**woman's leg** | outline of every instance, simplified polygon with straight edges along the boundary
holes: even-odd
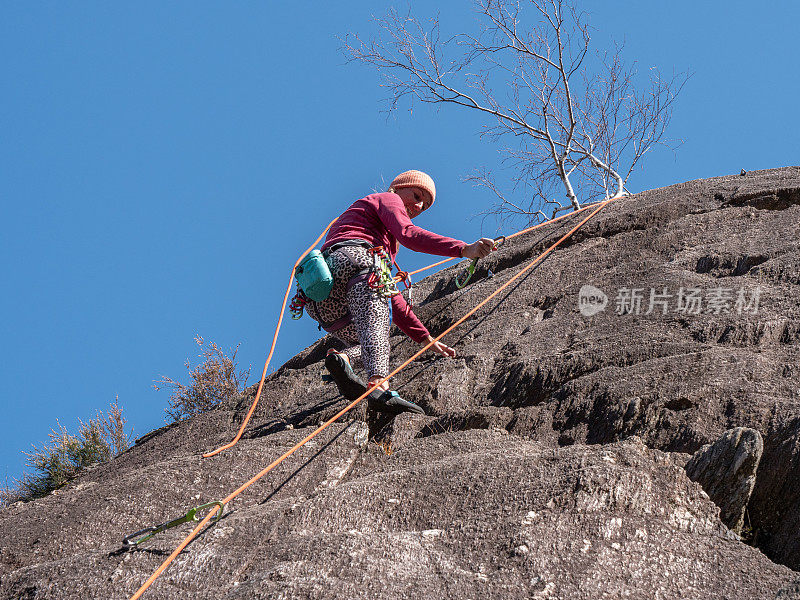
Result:
[[[379,295],[370,287],[365,279],[353,284],[348,291],[347,298],[354,325],[358,336],[361,350],[361,357],[371,385],[388,376],[390,350],[389,337],[390,315],[388,299]],[[388,383],[381,385],[379,389],[388,389]]]
[[[360,355],[369,379],[367,388],[375,386],[378,391],[369,395],[368,401],[371,409],[396,414],[403,412],[411,412],[419,414],[425,414],[421,407],[400,397],[396,392],[389,391],[388,381],[377,385],[380,380],[385,379],[389,371],[390,344],[389,339],[390,317],[389,301],[369,287],[366,279],[354,280],[347,291],[347,301],[352,320],[351,324],[338,331],[335,335],[349,345],[354,339],[354,333],[358,340],[359,346],[353,345],[341,353],[347,360]]]
[[[361,270],[369,267],[372,263],[372,258],[366,249],[359,247],[345,247],[331,254],[328,260],[334,279],[334,285],[329,298],[323,301],[309,303],[306,308],[309,316],[320,322],[334,322],[349,311],[353,320],[350,324],[335,332],[334,336],[344,343],[347,349],[340,352],[352,366],[360,358],[369,378],[370,384],[377,382],[388,374],[389,354],[390,348],[388,338],[390,319],[388,300],[372,290],[364,279],[355,282],[352,286],[348,286],[349,280]],[[382,390],[388,389],[389,384],[385,383],[378,388]]]
[[[361,356],[361,347],[358,345],[353,345],[340,351],[332,349],[328,349],[328,355],[335,353],[340,355],[352,368],[353,360],[349,357],[354,354],[359,357]],[[369,378],[367,385],[368,388],[379,382],[383,377],[376,375]],[[381,391],[385,391],[389,389],[388,381],[381,384],[375,387]]]

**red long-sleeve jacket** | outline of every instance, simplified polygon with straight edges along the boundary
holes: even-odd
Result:
[[[401,198],[397,194],[386,192],[369,195],[356,201],[339,217],[329,231],[321,250],[326,249],[337,242],[352,239],[363,239],[376,246],[382,246],[389,254],[393,262],[400,244],[414,251],[443,256],[460,257],[466,242],[439,235],[414,225],[409,218]],[[391,297],[393,321],[399,328],[416,342],[421,342],[430,334],[402,296],[398,294]]]

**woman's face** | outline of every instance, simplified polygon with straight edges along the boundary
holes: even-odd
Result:
[[[429,193],[421,188],[417,187],[406,187],[395,191],[402,199],[409,217],[413,219],[430,206],[432,200]]]

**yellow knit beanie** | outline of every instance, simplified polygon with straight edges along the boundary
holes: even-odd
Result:
[[[417,170],[409,170],[398,175],[392,182],[390,186],[391,189],[397,189],[409,187],[417,187],[429,192],[431,199],[431,203],[425,207],[426,209],[432,204],[435,199],[435,186],[432,178],[425,173]]]

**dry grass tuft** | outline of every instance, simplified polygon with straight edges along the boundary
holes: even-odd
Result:
[[[91,465],[106,462],[129,447],[132,433],[125,432],[126,421],[117,400],[110,405],[107,415],[98,410],[95,417],[85,422],[79,420],[79,430],[77,435],[72,434],[57,420],[57,426],[49,432],[49,441],[38,446],[34,445],[30,452],[22,452],[27,456],[26,465],[34,473],[24,472],[20,478],[0,486],[0,506],[7,506],[18,501],[26,501],[42,497],[63,486],[76,477],[81,470]]]
[[[376,443],[379,449],[387,456],[390,456],[392,453],[392,449],[390,443],[386,440],[384,440]]]
[[[194,340],[201,349],[200,357],[203,361],[193,369],[189,360],[184,364],[189,372],[190,384],[185,385],[168,377],[164,376],[153,385],[156,390],[167,389],[171,390],[169,405],[165,410],[174,423],[208,411],[220,405],[224,400],[240,398],[251,369],[237,371],[236,358],[239,346],[238,345],[229,358],[214,342],[205,343],[202,337],[198,335]]]

